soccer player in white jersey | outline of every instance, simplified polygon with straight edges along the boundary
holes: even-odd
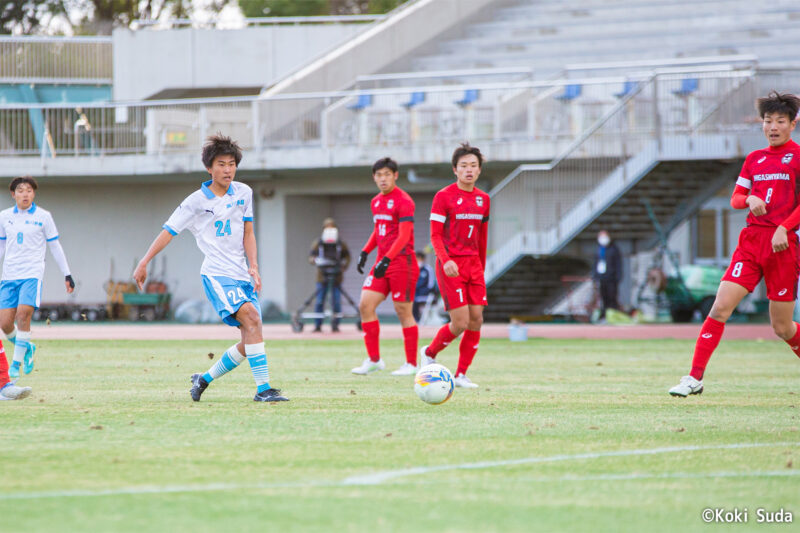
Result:
[[[230,138],[218,134],[208,138],[202,149],[202,162],[212,178],[185,199],[169,218],[134,272],[134,278],[140,289],[144,288],[147,264],[182,230],[187,229],[194,235],[198,246],[205,256],[200,272],[206,295],[224,322],[241,329],[241,342],[231,346],[205,374],[193,374],[190,393],[193,401],[199,401],[202,394],[211,382],[237,367],[246,358],[251,368],[257,387],[254,401],[265,402],[288,401],[279,391],[270,386],[262,329],[260,306],[257,294],[262,286],[258,271],[256,242],[253,226],[253,206],[252,189],[243,183],[233,181],[242,156],[241,148]]]
[[[34,199],[39,185],[32,176],[22,176],[12,179],[9,189],[16,205],[0,212],[0,257],[3,261],[3,272],[0,284],[0,326],[9,341],[14,344],[13,359],[9,372],[10,378],[19,378],[21,369],[27,375],[33,370],[35,346],[31,341],[30,323],[34,311],[40,304],[45,262],[46,247],[49,247],[52,255],[65,277],[66,293],[72,293],[75,285],[63,249],[60,244],[58,232],[52,216],[49,212],[35,204]]]

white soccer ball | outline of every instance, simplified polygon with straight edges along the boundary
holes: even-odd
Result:
[[[454,383],[452,374],[447,368],[439,364],[431,364],[421,368],[416,375],[414,389],[421,400],[427,403],[437,405],[445,402],[452,396],[454,389]]]

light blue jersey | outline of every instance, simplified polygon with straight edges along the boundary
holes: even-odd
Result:
[[[252,189],[243,183],[232,182],[226,194],[218,198],[209,188],[212,181],[204,182],[200,189],[187,197],[168,219],[163,228],[171,234],[176,235],[187,228],[194,236],[198,246],[205,256],[200,273],[206,276],[220,276],[249,282],[251,278],[248,272],[244,248],[244,222],[253,220]]]
[[[244,222],[253,221],[252,189],[246,185],[238,182],[232,182],[226,194],[220,197],[215,196],[209,188],[212,182],[207,181],[195,192],[185,199],[162,227],[174,236],[184,229],[190,230],[205,258],[201,268],[203,285],[207,297],[225,323],[234,326],[240,325],[234,316],[243,303],[251,302],[260,313],[260,305],[248,271],[244,248]]]

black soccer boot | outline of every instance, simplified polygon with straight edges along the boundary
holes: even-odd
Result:
[[[193,374],[191,377],[192,387],[190,390],[191,398],[196,402],[200,401],[201,396],[208,386],[209,385],[202,376],[201,374]]]

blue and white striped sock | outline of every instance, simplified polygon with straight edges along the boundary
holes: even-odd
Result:
[[[245,360],[245,355],[240,353],[236,344],[227,350],[219,360],[202,376],[205,381],[209,383],[236,368]]]
[[[31,336],[31,331],[20,331],[16,334],[13,361],[13,365],[18,368],[22,363],[26,354]]]
[[[257,388],[257,392],[262,392],[271,388],[269,384],[269,375],[264,343],[250,344],[245,345],[245,351]]]

